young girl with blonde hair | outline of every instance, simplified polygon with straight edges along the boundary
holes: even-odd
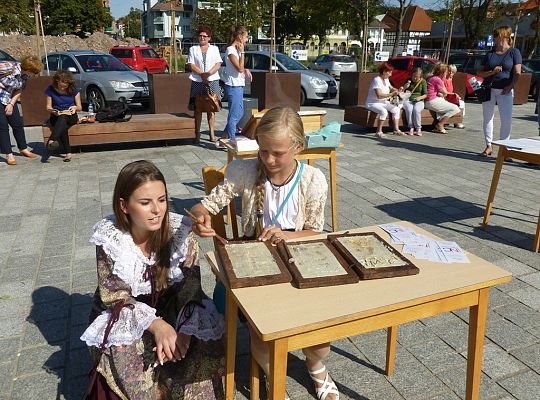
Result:
[[[295,157],[304,147],[304,131],[302,122],[298,114],[290,108],[273,108],[265,114],[256,129],[255,136],[259,146],[258,159],[235,160],[229,164],[226,170],[224,182],[219,185],[198,204],[193,207],[192,212],[199,218],[193,227],[193,231],[203,237],[210,237],[216,235],[211,226],[210,214],[216,214],[230,203],[237,195],[242,198],[241,224],[245,238],[263,241],[269,240],[273,243],[285,240],[313,235],[322,231],[324,226],[324,211],[328,186],[323,173],[318,169],[297,161]],[[318,399],[339,399],[339,394],[322,361],[330,353],[330,343],[319,345],[303,349],[308,370],[315,384]],[[253,354],[267,374],[269,367],[269,355],[267,346],[258,339],[256,335],[251,335],[251,345]]]

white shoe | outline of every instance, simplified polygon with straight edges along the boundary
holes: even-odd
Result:
[[[308,370],[308,371],[313,382],[323,385],[318,388],[315,384],[316,393],[318,400],[325,400],[329,394],[334,394],[336,399],[339,400],[339,392],[337,387],[334,381],[330,381],[330,377],[327,371],[324,380],[316,378],[315,376],[326,371],[326,366],[324,366],[320,369],[315,371]]]
[[[386,138],[387,135],[384,132],[380,131],[375,133],[375,137],[380,138]]]

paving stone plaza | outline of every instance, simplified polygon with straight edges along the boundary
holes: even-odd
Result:
[[[63,163],[61,158],[51,157],[47,162],[18,158],[15,168],[0,163],[0,398],[21,400],[80,399],[87,385],[86,375],[90,365],[88,350],[78,338],[86,327],[91,298],[96,286],[95,247],[88,242],[93,224],[112,211],[111,202],[114,183],[120,168],[132,160],[147,159],[157,164],[167,179],[172,208],[178,213],[196,203],[204,193],[200,170],[205,165],[223,166],[227,155],[207,141],[204,130],[200,147],[186,141],[84,148],[82,153],[75,153],[71,163]],[[467,102],[466,130],[451,129],[447,135],[425,132],[423,137],[391,136],[382,140],[356,126],[346,123],[342,126],[344,147],[337,152],[338,228],[343,229],[407,220],[447,240],[453,240],[467,250],[514,274],[511,282],[491,289],[480,399],[540,399],[540,255],[531,251],[540,207],[540,169],[519,163],[504,164],[489,229],[480,228],[496,159],[477,157],[484,148],[481,105]],[[386,331],[377,331],[332,343],[332,353],[326,363],[341,393],[341,399],[405,400],[451,400],[464,398],[468,324],[467,309],[399,326],[394,376],[384,376]],[[300,352],[289,354],[287,390],[292,400],[316,398]],[[249,399],[247,327],[240,324],[238,336],[237,367],[237,399]],[[539,133],[533,103],[514,107],[513,138],[534,136]],[[202,255],[213,248],[211,240],[201,240],[204,291],[211,294],[215,279]],[[343,110],[333,101],[305,108],[327,110],[326,122],[343,122]],[[44,154],[40,128],[27,128],[27,140],[38,154]],[[217,115],[217,130],[225,128],[226,110]],[[326,204],[326,231],[331,231],[330,202]],[[318,161],[314,164],[328,176],[328,162]],[[498,138],[498,116],[496,112],[495,133]]]

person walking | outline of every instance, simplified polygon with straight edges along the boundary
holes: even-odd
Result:
[[[192,71],[189,77],[191,81],[190,105],[194,105],[196,95],[204,95],[209,92],[217,94],[221,99],[221,90],[219,84],[219,76],[218,71],[222,63],[218,47],[210,44],[212,33],[208,27],[203,27],[198,30],[199,45],[190,47],[187,63]],[[209,129],[209,137],[211,142],[215,142],[215,112],[206,112]],[[194,107],[196,141],[200,141],[200,131],[202,120],[202,111],[198,110]]]
[[[502,26],[495,29],[493,33],[493,37],[495,48],[486,54],[480,66],[477,71],[478,76],[491,83],[490,100],[482,103],[483,117],[483,128],[486,147],[480,156],[486,157],[492,155],[493,125],[495,103],[498,107],[500,119],[500,139],[505,140],[510,138],[512,126],[512,120],[514,88],[521,75],[522,56],[519,50],[513,47],[512,30],[510,26]]]
[[[249,70],[244,67],[245,57],[244,46],[248,39],[248,31],[242,26],[232,26],[230,32],[230,38],[226,53],[226,73],[225,90],[227,97],[228,107],[229,111],[223,139],[229,138],[234,140],[237,130],[237,125],[243,116],[243,92],[245,85],[245,81],[246,75],[251,81],[251,74]]]

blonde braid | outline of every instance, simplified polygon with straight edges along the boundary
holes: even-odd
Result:
[[[263,230],[264,201],[265,197],[265,184],[266,178],[265,167],[258,155],[257,174],[257,178],[255,188],[255,199],[256,221],[256,237],[260,236]]]

